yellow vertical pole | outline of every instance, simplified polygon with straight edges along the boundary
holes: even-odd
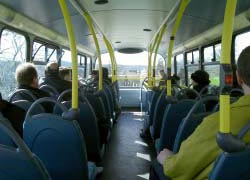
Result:
[[[231,65],[230,58],[231,60],[231,48],[233,29],[235,12],[237,3],[237,0],[227,0],[226,10],[225,11],[223,28],[222,41],[221,62],[221,76],[226,73],[228,73],[223,70],[227,70],[226,69],[230,71]],[[230,131],[230,97],[228,93],[227,92],[223,92],[223,86],[222,88],[220,98],[220,132],[223,133],[229,133]],[[225,78],[226,76],[220,78],[223,85],[228,86],[225,82]],[[225,69],[224,67],[229,67]]]
[[[156,59],[158,52],[159,47],[162,40],[164,34],[166,30],[166,24],[164,24],[160,32],[158,40],[156,46],[154,57],[153,66],[153,70],[155,73],[153,79],[153,85],[156,86]]]
[[[148,65],[148,86],[151,87],[152,87],[152,55],[154,51],[155,47],[159,37],[159,34],[157,34],[156,39],[154,41],[153,45],[151,45],[149,46],[149,50]]]
[[[171,88],[172,84],[171,83],[171,64],[172,54],[174,43],[175,37],[181,21],[183,16],[183,14],[186,8],[190,1],[191,0],[182,0],[176,19],[171,35],[170,40],[168,51],[168,57],[167,70],[168,74],[167,87],[167,96],[171,96],[172,95]]]
[[[115,82],[116,81],[116,77],[114,76],[116,76],[115,63],[115,61],[114,63],[115,59],[113,49],[110,43],[104,35],[103,38],[109,53],[112,67],[112,82]]]
[[[64,19],[66,26],[67,31],[70,44],[71,53],[72,63],[72,109],[77,109],[78,107],[78,75],[77,60],[77,56],[76,43],[72,25],[69,12],[67,6],[65,2],[65,0],[58,0]]]
[[[99,67],[99,80],[98,89],[100,92],[103,88],[103,83],[102,85],[103,78],[102,69],[102,65],[101,54],[99,45],[95,31],[90,17],[89,14],[88,15],[85,11],[84,16],[84,17],[88,26],[93,37],[96,48],[98,61]]]

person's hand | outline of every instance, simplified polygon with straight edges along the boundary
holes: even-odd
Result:
[[[157,157],[158,162],[162,165],[163,165],[163,164],[167,157],[168,157],[173,154],[173,152],[167,149],[165,149],[159,153]]]
[[[167,157],[167,149],[165,149],[159,153],[157,157],[158,162],[159,162],[162,166],[164,162]]]

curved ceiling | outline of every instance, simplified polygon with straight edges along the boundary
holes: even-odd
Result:
[[[102,40],[101,32],[103,32],[111,42],[115,49],[126,48],[136,48],[147,49],[150,42],[159,28],[163,21],[168,15],[170,11],[177,2],[177,0],[109,0],[108,4],[100,5],[94,4],[94,0],[78,0],[86,9],[94,20],[96,24],[97,33],[102,52],[107,52],[106,47]],[[224,11],[226,0],[191,0],[185,12],[179,29],[177,35],[175,44],[176,46],[201,33],[223,22]],[[57,1],[45,0],[0,0],[1,3],[31,18],[45,26],[52,29],[65,36],[67,36],[66,30],[62,15]],[[84,19],[74,8],[69,1],[66,1],[73,21],[77,42],[89,48],[95,53],[95,48],[92,36],[89,31]],[[167,30],[160,45],[159,53],[165,56],[168,48],[168,39],[173,25],[168,25]],[[239,0],[237,7],[237,14],[250,8],[250,0]],[[144,28],[148,28],[153,31],[147,32],[143,31]],[[118,41],[121,43],[114,43]]]

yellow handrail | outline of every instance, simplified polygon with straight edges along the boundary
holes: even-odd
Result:
[[[166,23],[162,28],[159,35],[158,42],[157,41],[154,57],[153,66],[153,70],[156,74],[155,70],[156,72],[156,59],[160,43],[161,43],[163,36],[166,30]],[[153,85],[156,86],[156,78],[155,80],[156,75],[154,73],[153,80]]]
[[[154,45],[150,45],[149,48],[148,65],[148,83],[149,87],[152,87],[152,78],[151,80],[152,76],[152,64],[151,60],[152,56],[153,53],[157,42],[159,37],[159,34],[157,34],[156,38],[153,44]]]
[[[112,82],[115,82],[116,80],[116,66],[114,52],[112,47],[110,43],[104,35],[103,34],[103,38],[109,53],[112,67]]]
[[[99,80],[98,89],[100,92],[103,88],[103,84],[102,83],[103,79],[102,66],[101,54],[99,45],[96,35],[92,22],[92,21],[88,13],[84,12],[84,14],[83,15],[89,28],[91,33],[93,37],[96,48],[98,61],[99,69]]]
[[[224,17],[224,21],[222,38],[222,42],[221,61],[221,66],[226,66],[230,65],[230,61],[232,37],[234,21],[235,12],[237,3],[237,0],[227,0],[227,3]],[[229,133],[230,131],[230,96],[227,94],[221,94],[220,97],[220,132],[225,133]],[[226,79],[221,79],[222,82]]]
[[[78,73],[77,62],[77,58],[76,43],[72,25],[69,12],[67,6],[65,2],[65,0],[58,0],[64,19],[66,26],[67,31],[69,40],[70,42],[71,55],[72,61],[72,109],[77,109],[78,107]]]
[[[172,95],[171,88],[172,84],[171,83],[171,62],[173,49],[175,37],[181,21],[183,16],[183,14],[186,8],[190,1],[191,0],[182,0],[175,22],[171,35],[170,40],[168,51],[168,58],[167,69],[168,73],[167,88],[167,96],[171,96]]]

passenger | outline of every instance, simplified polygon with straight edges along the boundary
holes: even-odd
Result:
[[[193,87],[193,89],[199,93],[201,92],[202,89],[202,95],[204,95],[208,93],[208,89],[206,88],[204,91],[203,89],[210,84],[209,75],[206,71],[200,70],[199,70],[195,71],[195,72],[191,74],[192,83]],[[187,91],[186,94],[188,98],[193,99],[197,98],[197,95],[192,91]]]
[[[169,155],[169,151],[165,149],[158,154],[157,160],[152,164],[150,172],[150,179],[168,179],[166,176],[173,180],[190,180],[197,179],[201,180],[208,179],[208,176],[211,171],[215,161],[221,151],[216,142],[216,135],[219,130],[219,111],[205,118],[201,124],[188,139],[183,142],[178,153],[174,155]],[[249,70],[250,62],[250,46],[242,51],[239,57],[237,64],[237,76],[238,84],[242,87],[244,91],[244,95],[238,101],[231,105],[231,131],[233,135],[237,135],[243,126],[250,122],[250,114],[244,112],[250,112],[250,74]],[[246,143],[250,143],[250,138],[249,135],[244,139]]]
[[[66,81],[72,82],[71,81],[71,69],[70,68],[60,67],[59,70],[59,74],[60,78]]]
[[[158,87],[159,85],[159,87],[162,86],[166,86],[167,75],[165,73],[163,69],[159,71],[160,75],[160,79]]]
[[[107,76],[109,75],[108,68],[104,67],[102,67],[103,79],[104,82],[109,85],[113,83],[112,82],[110,78]]]
[[[16,70],[16,80],[18,85],[17,89],[25,89],[31,92],[37,99],[45,97],[50,97],[50,95],[46,92],[42,90],[38,89],[38,75],[37,71],[35,67],[32,63],[25,63],[19,65]],[[13,99],[13,101],[19,100],[23,100],[21,99],[27,100],[31,102],[34,100],[32,98],[27,95],[20,93],[21,94],[17,94]],[[51,105],[47,106],[49,104],[44,104],[44,108],[45,108],[47,112],[50,112],[52,109]]]
[[[47,84],[48,85],[52,86],[57,89],[58,92],[61,93],[65,90],[70,89],[71,89],[72,85],[72,83],[68,81],[61,79],[59,75],[59,68],[58,63],[54,62],[51,62],[47,64],[45,70],[45,77],[44,81],[41,85]]]
[[[180,83],[180,77],[175,74],[174,73],[171,77],[171,83],[174,85],[179,85]]]

